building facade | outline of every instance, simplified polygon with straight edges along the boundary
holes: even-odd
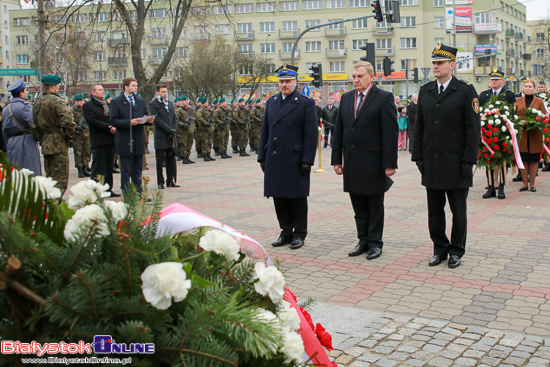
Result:
[[[527,33],[528,37],[529,53],[532,60],[532,75],[533,79],[547,82],[547,87],[550,80],[550,19],[546,20],[532,21],[528,21],[528,31]]]
[[[20,9],[19,0],[2,0],[0,3],[0,20],[1,24],[0,29],[0,69],[7,69],[11,68],[11,61],[13,57],[12,50],[12,43],[10,17],[10,11]],[[6,89],[10,81],[14,78],[4,75],[0,75],[0,101],[5,101],[7,95]]]

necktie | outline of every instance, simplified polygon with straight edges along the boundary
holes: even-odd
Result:
[[[440,94],[439,92],[440,95],[444,93],[444,86],[442,85],[440,85]]]
[[[133,107],[135,107],[135,101],[133,96],[131,96],[130,99],[132,106]]]
[[[360,93],[359,95],[359,99],[356,110],[356,114],[359,114],[359,111],[361,107],[363,101],[363,97],[364,97],[363,93]]]

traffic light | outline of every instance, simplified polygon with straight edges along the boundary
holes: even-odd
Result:
[[[373,43],[367,43],[359,47],[361,50],[365,50],[366,52],[366,56],[360,57],[360,60],[370,62],[373,67],[376,65],[375,56],[375,44]]]
[[[413,68],[413,77],[414,83],[419,83],[418,70],[418,68]]]
[[[323,64],[319,63],[317,64],[313,64],[311,67],[311,72],[309,75],[314,79],[313,82],[314,86],[318,88],[322,85],[322,65]]]
[[[492,51],[489,47],[488,49],[486,49],[484,53],[485,55],[484,60],[486,61],[490,61],[491,56],[490,56]]]
[[[384,21],[383,14],[382,16],[382,11],[380,3],[378,0],[374,0],[371,5],[373,8],[373,12],[375,15],[376,20],[380,23]]]
[[[386,18],[386,22],[389,23],[400,23],[400,16],[399,1],[391,0],[386,0],[385,2]]]
[[[393,71],[395,71],[395,69],[390,66],[394,63],[394,60],[390,59],[386,56],[383,61],[383,68],[384,76],[390,76]]]

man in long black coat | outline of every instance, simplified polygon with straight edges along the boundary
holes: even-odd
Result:
[[[412,153],[412,149],[414,138],[416,119],[417,110],[418,94],[412,94],[410,103],[406,109],[407,119],[407,123],[409,142],[409,152]]]
[[[393,182],[390,177],[394,175],[397,167],[397,154],[398,128],[396,110],[393,94],[380,89],[373,84],[374,70],[370,63],[362,61],[354,64],[352,75],[355,89],[343,95],[341,99],[335,126],[331,163],[337,175],[344,175],[344,191],[349,193],[354,211],[359,243],[348,255],[357,256],[367,252],[367,259],[372,260],[381,256],[383,244],[382,238],[384,223],[384,194],[391,186]]]
[[[477,160],[480,137],[479,103],[475,89],[451,75],[455,65],[457,49],[444,45],[438,44],[432,53],[432,69],[437,80],[426,84],[420,88],[412,160],[416,162],[422,177],[422,185],[426,187],[430,236],[434,244],[434,254],[429,263],[430,267],[438,265],[450,255],[448,266],[453,269],[461,264],[461,259],[465,251],[467,228],[467,199],[469,188],[473,184],[472,169]],[[450,242],[446,234],[445,207],[447,197],[453,216],[453,223]]]
[[[258,150],[258,160],[264,173],[264,196],[273,197],[277,218],[282,231],[277,241],[271,244],[275,247],[290,244],[290,249],[297,249],[303,246],[307,233],[307,217],[308,209],[307,196],[309,196],[311,167],[315,159],[318,135],[318,119],[314,100],[301,94],[296,88],[297,82],[297,67],[290,65],[284,65],[278,69],[279,88],[280,92],[268,100],[266,104]]]
[[[140,125],[141,117],[149,115],[145,102],[142,98],[136,95],[138,86],[136,78],[127,77],[123,81],[124,93],[117,97],[112,99],[110,106],[110,119],[111,123],[116,129],[115,140],[116,154],[120,155],[121,173],[121,188],[124,194],[126,193],[130,182],[131,171],[133,171],[132,181],[136,187],[138,192],[142,194],[142,179],[143,156],[145,153],[145,136],[143,126]],[[146,125],[150,126],[154,118],[147,119]],[[130,139],[132,137],[132,148],[130,151]],[[130,128],[133,133],[130,135]],[[130,167],[133,163],[133,169]]]
[[[338,110],[338,109],[334,104],[334,99],[329,96],[327,105],[323,108],[321,117],[322,117],[323,124],[325,133],[324,136],[324,148],[326,148],[329,141],[329,133],[330,135],[330,144],[332,147],[334,135],[334,126]]]
[[[156,161],[157,179],[157,184],[159,189],[164,189],[165,182],[163,174],[163,163],[166,156],[166,170],[167,176],[166,183],[166,187],[180,187],[176,184],[177,178],[176,155],[176,136],[178,124],[173,102],[167,100],[167,87],[160,85],[156,87],[157,95],[149,104],[148,108],[150,113],[156,116],[154,122],[154,141]]]

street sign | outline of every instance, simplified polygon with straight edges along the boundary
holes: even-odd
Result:
[[[427,79],[427,75],[428,76],[431,69],[432,68],[421,68],[422,71],[424,75],[424,79]]]
[[[511,82],[513,82],[514,76],[509,76]]]
[[[309,90],[308,86],[304,86],[302,89],[302,94],[308,96],[310,95],[310,88]]]
[[[39,75],[39,70],[37,69],[0,69],[0,76],[14,76]]]

